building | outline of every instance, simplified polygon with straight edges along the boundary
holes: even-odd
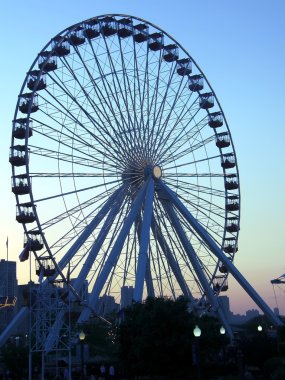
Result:
[[[115,301],[114,297],[106,295],[103,295],[103,296],[99,298],[99,300],[96,305],[96,313],[102,316],[103,314],[103,316],[118,312],[119,308],[119,305],[115,303]]]
[[[16,276],[16,262],[12,261],[8,261],[4,259],[0,259],[0,303],[1,307],[0,320],[0,331],[2,331],[13,318],[17,311],[15,305],[16,305],[18,288],[18,284]]]
[[[132,305],[133,299],[134,290],[133,286],[123,286],[121,289],[121,302],[120,306],[122,310],[123,309],[127,307]]]

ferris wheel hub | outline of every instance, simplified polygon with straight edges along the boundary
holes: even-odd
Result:
[[[162,175],[162,171],[160,166],[156,165],[146,165],[144,169],[144,174],[145,180],[151,176],[155,179],[160,179]]]
[[[156,179],[160,179],[162,175],[162,170],[160,166],[156,165],[153,168],[152,173],[154,178]]]

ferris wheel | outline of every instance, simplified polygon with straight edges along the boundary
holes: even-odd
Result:
[[[82,290],[88,286],[87,307],[80,313],[79,322],[87,320],[94,309],[100,314],[100,303],[104,297],[113,297],[117,303],[122,303],[121,294],[123,288],[132,291],[132,300],[140,302],[147,297],[173,297],[186,296],[193,307],[207,303],[217,306],[217,296],[228,288],[228,271],[239,277],[232,263],[236,252],[240,223],[240,190],[236,154],[228,125],[219,102],[207,79],[194,60],[180,44],[162,29],[140,18],[114,14],[95,17],[69,27],[53,38],[39,53],[26,76],[17,103],[13,124],[10,160],[12,167],[12,189],[17,199],[17,221],[23,225],[26,234],[22,261],[32,252],[36,260],[36,273],[46,282],[61,280],[69,284],[75,297],[86,298]]]

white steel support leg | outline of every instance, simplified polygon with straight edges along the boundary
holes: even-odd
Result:
[[[123,186],[116,190],[110,197],[93,219],[83,231],[79,237],[70,248],[59,262],[58,265],[60,269],[65,268],[88,238],[106,215],[108,213],[114,202],[121,193],[124,192],[125,187]],[[43,283],[54,281],[58,274],[53,275],[55,276],[49,277],[50,278]]]
[[[226,267],[228,270],[242,287],[270,320],[275,325],[280,326],[284,323],[278,318],[250,284],[242,275],[224,253],[218,246],[202,225],[196,220],[190,212],[180,200],[176,194],[167,186],[161,181],[160,182],[161,187],[165,192],[171,201],[190,224],[192,227],[206,244],[209,248]]]
[[[154,182],[152,178],[150,178],[146,193],[144,205],[144,213],[143,218],[140,235],[141,235],[140,244],[140,248],[138,257],[137,272],[134,291],[134,301],[138,302],[142,302],[143,290],[144,280],[146,276],[146,271],[148,256],[147,256],[150,238],[150,229],[153,206],[154,186]]]
[[[162,203],[174,227],[187,254],[196,273],[205,293],[213,308],[219,315],[220,319],[224,326],[227,333],[232,340],[233,338],[233,333],[228,321],[211,287],[208,280],[205,275],[200,264],[196,254],[192,246],[187,237],[178,217],[177,216],[173,208],[172,204],[168,201],[163,200]]]
[[[130,212],[126,218],[121,230],[105,264],[102,270],[95,283],[88,301],[89,304],[94,308],[97,302],[102,289],[109,275],[111,270],[116,263],[116,261],[123,247],[126,238],[129,232],[131,227],[134,222],[144,200],[145,196],[146,189],[148,182],[141,187],[141,188],[138,192],[136,197],[132,205]],[[78,323],[82,323],[88,320],[92,310],[86,307],[82,312],[78,320]]]

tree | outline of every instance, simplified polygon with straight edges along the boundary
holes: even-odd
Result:
[[[27,374],[28,370],[28,347],[24,345],[19,345],[14,342],[8,342],[1,350],[2,360],[7,370],[9,370],[13,375],[15,379],[19,379],[23,378],[24,374]]]
[[[162,298],[148,298],[144,304],[136,303],[131,307],[124,311],[124,322],[119,326],[118,333],[119,352],[121,361],[127,375],[169,375],[177,378],[188,370],[192,362],[191,357],[193,333],[193,318],[187,310],[187,302],[184,298],[180,298],[176,301]]]

